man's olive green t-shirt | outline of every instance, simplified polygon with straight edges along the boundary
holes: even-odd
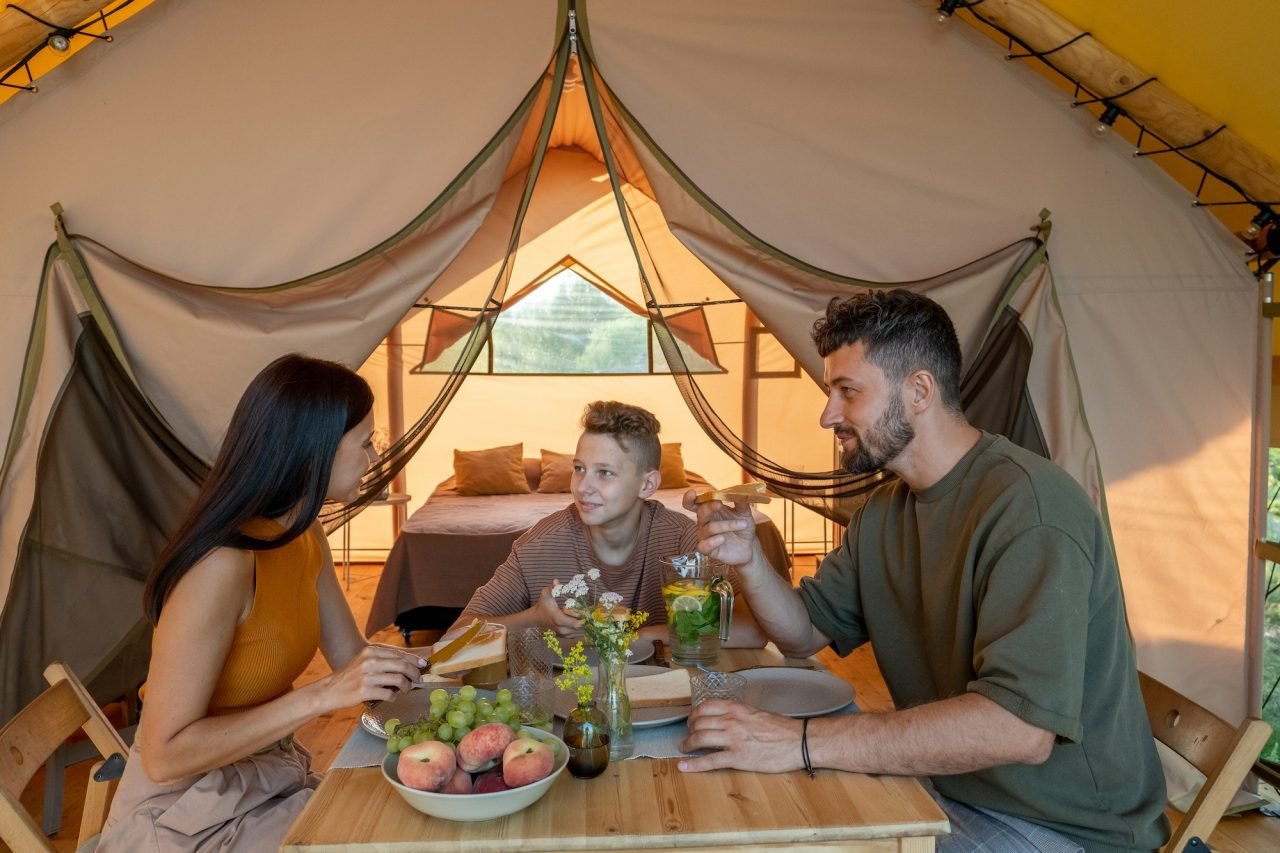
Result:
[[[931,777],[936,789],[954,800],[1027,819],[1066,834],[1090,851],[1156,849],[1168,836],[1164,781],[1141,697],[1116,562],[1106,528],[1081,488],[1061,468],[999,436],[983,433],[976,445],[938,483],[917,492],[899,481],[878,488],[852,521],[839,548],[825,558],[815,577],[802,581],[800,593],[813,622],[842,656],[869,640],[897,708],[905,708],[972,692],[985,696],[1018,717],[1057,736],[1050,758],[1041,765],[1004,765],[970,773]]]

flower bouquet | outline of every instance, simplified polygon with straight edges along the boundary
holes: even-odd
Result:
[[[553,597],[564,598],[564,611],[578,618],[587,641],[597,649],[600,660],[595,710],[602,714],[608,729],[609,757],[615,759],[629,757],[634,747],[632,732],[630,702],[626,692],[625,671],[626,660],[632,653],[629,647],[649,615],[643,611],[633,612],[622,604],[622,596],[612,592],[595,590],[592,585],[600,579],[599,569],[593,569],[551,589]],[[576,693],[579,710],[585,714],[593,694],[582,641],[578,641],[568,653],[564,653],[557,637],[549,630],[545,635],[548,645],[561,659],[564,666],[563,674],[556,680],[558,688]]]
[[[553,586],[552,593],[555,598],[564,597],[563,608],[565,612],[578,618],[588,643],[597,649],[602,659],[610,659],[616,663],[623,663],[632,653],[629,647],[636,637],[639,629],[648,619],[648,613],[644,611],[633,612],[622,604],[622,596],[614,592],[594,590],[591,586],[600,579],[599,569],[591,569],[585,575],[577,574],[567,583]]]

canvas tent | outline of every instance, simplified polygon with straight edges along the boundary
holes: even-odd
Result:
[[[0,117],[0,258],[5,303],[0,408],[17,413],[0,490],[0,589],[5,590],[0,675],[5,702],[22,702],[41,661],[57,655],[84,671],[127,670],[137,624],[125,605],[191,479],[211,456],[234,401],[256,369],[276,354],[296,349],[360,365],[419,300],[461,302],[502,284],[499,300],[567,254],[631,292],[633,303],[679,304],[731,293],[744,300],[807,371],[818,369],[804,332],[827,296],[867,281],[926,287],[956,314],[972,365],[1017,274],[1020,323],[1040,360],[1023,364],[1045,447],[1100,497],[1102,477],[1142,665],[1232,719],[1247,707],[1246,590],[1257,338],[1255,289],[1231,236],[1150,163],[1134,163],[1119,140],[1092,141],[1083,116],[1034,74],[1003,64],[980,36],[928,27],[927,3],[631,3],[609,0],[576,3],[579,55],[596,63],[597,98],[610,109],[543,119],[570,67],[567,8],[547,3],[387,3],[375,21],[318,3],[299,38],[290,4],[165,4],[129,22],[110,52],[87,53],[53,74],[39,100],[7,105]],[[758,409],[771,413],[749,447],[792,470],[815,469],[830,453],[815,425],[814,389],[803,382]],[[450,437],[443,411],[426,447],[480,446],[490,421],[528,416],[515,380],[470,377],[452,401],[473,406]],[[729,437],[743,434],[741,378],[697,377]],[[1053,210],[1052,276],[1025,238],[1044,207]],[[704,445],[689,462],[721,482],[737,473]],[[55,199],[75,232],[47,254]],[[743,341],[742,315],[720,324],[721,339]],[[602,121],[614,169],[593,136]],[[634,388],[672,382],[654,375]]]

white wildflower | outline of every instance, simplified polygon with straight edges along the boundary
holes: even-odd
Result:
[[[557,597],[561,595],[564,589],[563,585],[559,584],[555,584],[552,588],[552,593],[553,597]]]
[[[570,598],[565,601],[565,606],[569,608],[577,608],[577,602],[575,598]]]
[[[587,578],[592,581],[597,581],[600,577],[600,571],[596,568],[591,568],[587,573]]]
[[[605,592],[600,596],[599,601],[602,606],[605,610],[610,611],[617,605],[623,601],[623,597],[619,594],[612,592]]]

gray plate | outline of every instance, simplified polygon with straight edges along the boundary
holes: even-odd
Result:
[[[652,641],[643,637],[637,637],[632,643],[630,648],[632,655],[628,660],[629,665],[639,664],[652,658],[654,654],[654,646]],[[591,645],[584,648],[587,665],[594,668],[599,664],[599,652]],[[561,669],[563,665],[561,661],[550,648],[545,650],[546,659],[550,660],[554,668]],[[574,639],[560,638],[562,650],[567,654],[578,639]]]
[[[434,687],[421,687],[412,689],[393,698],[365,710],[360,719],[362,727],[371,734],[383,739],[387,737],[385,730],[385,722],[396,717],[403,723],[412,723],[428,715],[430,708],[430,695]],[[494,691],[477,689],[477,698],[495,699],[496,695]],[[443,688],[455,694],[459,688],[455,686]]]
[[[632,728],[639,729],[657,727],[683,721],[689,716],[691,709],[689,705],[658,707],[632,709]],[[574,707],[576,703],[574,695],[567,691],[557,691],[554,712],[557,717],[565,718]],[[626,666],[626,678],[636,678],[661,674],[671,671],[667,668],[651,665],[633,665]]]
[[[828,714],[846,707],[854,700],[855,694],[853,687],[841,679],[828,673],[799,668],[768,667],[738,671],[748,680],[744,702],[760,709],[791,717],[810,717]]]

